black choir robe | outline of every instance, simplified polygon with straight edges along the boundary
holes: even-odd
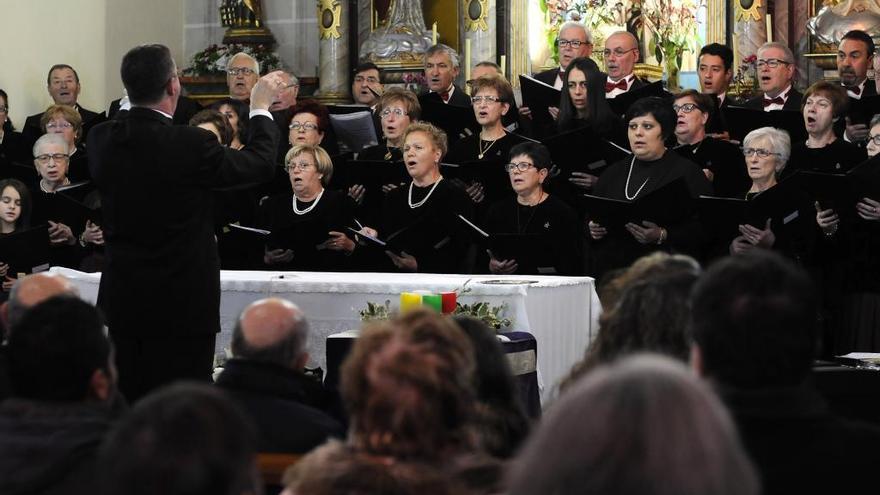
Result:
[[[727,141],[717,139],[710,137],[705,137],[701,142],[693,144],[676,146],[674,151],[685,158],[691,160],[702,168],[710,170],[713,176],[711,180],[716,196],[742,198],[751,186],[752,182],[748,174],[745,159],[739,147]]]

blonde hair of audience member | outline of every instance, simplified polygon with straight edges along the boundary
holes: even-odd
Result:
[[[510,470],[509,495],[555,494],[654,495],[753,495],[759,492],[758,477],[741,443],[731,418],[714,393],[684,366],[667,358],[649,355],[636,355],[597,369],[577,382],[545,416]]]
[[[71,152],[82,137],[82,119],[80,115],[73,107],[66,105],[51,105],[43,114],[40,121],[40,125],[43,133],[48,133],[52,132],[62,135],[68,143]],[[64,125],[69,123],[69,127]]]
[[[466,490],[445,472],[427,463],[392,461],[363,452],[354,451],[338,440],[331,440],[323,445],[313,450],[286,471],[283,478],[285,489],[281,495],[341,495],[364,494],[401,495],[457,495]]]
[[[396,459],[449,460],[451,456],[472,452],[476,449],[477,438],[473,429],[475,394],[473,386],[474,362],[472,346],[462,330],[446,317],[424,310],[414,310],[394,320],[365,326],[341,369],[341,391],[343,400],[350,417],[349,444],[355,450]]]
[[[315,167],[318,174],[321,174],[320,181],[321,186],[326,187],[329,183],[333,173],[333,163],[328,153],[323,148],[318,145],[295,145],[285,154],[284,164],[289,167],[294,158],[303,154],[310,154],[315,161]]]

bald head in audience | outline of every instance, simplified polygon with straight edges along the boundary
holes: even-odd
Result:
[[[267,362],[295,369],[303,369],[309,357],[306,347],[308,325],[302,311],[293,303],[279,298],[268,298],[256,301],[245,308],[241,314],[234,330],[231,347],[234,357]]]
[[[18,280],[11,290],[8,301],[0,307],[0,316],[7,331],[19,321],[26,310],[52,297],[59,295],[79,296],[77,288],[63,275],[45,272],[30,275]]]

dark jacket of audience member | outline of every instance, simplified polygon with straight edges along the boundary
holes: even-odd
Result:
[[[754,495],[760,492],[757,476],[741,445],[730,417],[712,391],[681,364],[664,357],[645,355],[637,355],[597,369],[582,378],[568,390],[543,418],[541,423],[511,467],[508,483],[510,495],[552,494],[557,495],[601,494],[609,495]]]
[[[474,349],[476,372],[474,377],[477,396],[476,416],[477,428],[482,440],[482,446],[490,454],[501,459],[511,457],[528,435],[530,425],[518,396],[515,381],[504,351],[493,330],[476,318],[465,316],[456,316],[455,321],[469,339]]]
[[[807,381],[817,345],[816,296],[808,276],[791,262],[777,253],[762,250],[727,258],[710,267],[694,289],[692,305],[692,324],[694,336],[694,367],[716,385],[738,426],[744,445],[762,476],[765,495],[800,493],[851,493],[875,483],[877,458],[875,445],[880,444],[880,430],[868,425],[846,421],[831,414],[818,392]]]
[[[17,324],[9,339],[9,373],[15,395],[0,404],[0,491],[4,495],[34,494],[93,495],[96,490],[100,469],[96,463],[97,452],[104,437],[117,415],[111,403],[116,396],[111,360],[110,345],[103,332],[103,322],[95,308],[76,298],[56,297],[32,307]]]

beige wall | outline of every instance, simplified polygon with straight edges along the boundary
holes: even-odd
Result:
[[[18,0],[3,4],[3,27],[0,31],[0,45],[3,49],[0,85],[10,96],[10,115],[17,128],[21,129],[26,116],[44,110],[52,101],[46,90],[46,79],[48,68],[57,63],[67,63],[76,69],[80,77],[82,88],[79,101],[86,108],[97,111],[106,109],[110,101],[120,96],[122,88],[118,73],[121,56],[134,45],[150,41],[159,42],[168,45],[180,65],[183,42],[183,3],[177,0],[70,0],[62,2],[51,0]]]

